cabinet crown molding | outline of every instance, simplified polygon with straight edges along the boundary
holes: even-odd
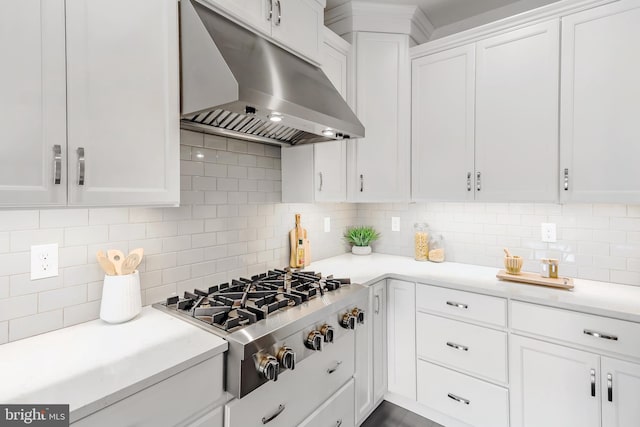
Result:
[[[417,44],[424,43],[429,40],[434,30],[434,26],[420,8],[414,5],[382,4],[357,1],[352,1],[325,11],[325,25],[341,36],[353,32],[371,32],[405,34],[410,36],[413,42]]]
[[[423,43],[410,49],[411,59],[453,48],[466,44],[471,43],[512,30],[522,27],[558,18],[584,10],[610,3],[614,3],[620,0],[563,0],[522,13],[450,35]]]

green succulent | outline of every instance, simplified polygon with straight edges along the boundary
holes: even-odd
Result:
[[[381,236],[373,227],[369,226],[356,226],[346,229],[344,236],[345,240],[351,244],[359,247],[368,246],[373,241],[377,240]]]

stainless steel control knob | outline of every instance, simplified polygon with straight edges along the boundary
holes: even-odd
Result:
[[[327,343],[333,343],[334,339],[334,328],[328,324],[324,324],[320,329],[320,331],[324,338],[324,342]]]
[[[353,314],[348,312],[344,314],[340,322],[341,326],[346,329],[355,329],[356,325],[356,322],[357,318],[353,316]]]
[[[296,356],[294,351],[290,347],[282,346],[278,352],[277,357],[280,364],[284,369],[288,369],[293,370],[295,369]]]
[[[309,348],[317,351],[322,350],[322,346],[323,338],[322,334],[319,331],[315,330],[310,333],[309,334],[305,342],[305,345]]]
[[[258,370],[263,377],[268,380],[277,381],[279,372],[279,365],[278,360],[274,357],[270,355],[261,356]]]
[[[352,310],[352,314],[355,318],[356,317],[358,323],[360,324],[364,324],[365,317],[365,313],[364,310],[362,310],[356,307]]]

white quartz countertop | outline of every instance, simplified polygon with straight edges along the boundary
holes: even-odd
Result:
[[[472,265],[448,262],[441,263],[419,262],[411,258],[373,253],[367,256],[360,256],[345,254],[312,263],[308,268],[326,274],[332,274],[336,277],[349,277],[353,283],[369,285],[385,278],[391,278],[435,285],[541,304],[636,322],[640,322],[640,286],[632,286],[578,279],[574,279],[574,289],[570,291],[538,286],[501,281],[495,277],[499,269]]]
[[[10,343],[0,346],[0,403],[14,403],[69,404],[72,422],[227,350],[227,342],[215,335],[151,307],[145,307],[140,315],[126,323],[113,325],[97,320]]]

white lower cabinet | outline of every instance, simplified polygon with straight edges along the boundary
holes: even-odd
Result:
[[[374,406],[381,402],[387,389],[387,317],[386,313],[387,301],[387,285],[386,281],[382,281],[373,285],[373,300],[372,302],[373,320],[373,394]]]
[[[387,327],[388,339],[387,343],[388,353],[388,391],[405,397],[414,400],[416,399],[416,338],[415,283],[392,279],[388,281],[387,291],[388,303],[387,310],[388,322]]]
[[[356,425],[354,421],[354,380],[352,379],[345,385],[334,395],[304,421],[298,427],[353,427]]]
[[[417,370],[418,377],[417,388],[417,402],[440,412],[454,417],[475,427],[509,427],[509,402],[507,389],[471,377],[424,361],[419,359]],[[547,425],[540,423],[539,427]]]
[[[73,427],[92,427],[133,426],[145,427],[166,426],[193,426],[222,427],[223,381],[223,355],[219,355],[183,371],[171,377],[73,423]]]
[[[637,427],[640,423],[640,406],[639,402],[640,394],[640,364],[631,363],[606,357],[601,357],[601,370],[602,422],[602,427]]]

